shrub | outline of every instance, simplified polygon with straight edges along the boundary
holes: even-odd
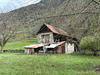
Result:
[[[80,41],[80,45],[79,45],[81,49],[85,51],[86,50],[95,51],[99,49],[100,49],[100,35],[96,35],[92,36],[87,36],[81,39],[83,40]],[[94,53],[95,53],[95,52],[94,51]]]

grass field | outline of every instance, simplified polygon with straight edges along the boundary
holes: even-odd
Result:
[[[96,69],[95,66],[100,65],[100,56],[94,57],[95,56],[79,55],[75,54],[71,55],[60,54],[52,55],[27,55],[12,53],[14,54],[10,53],[2,53],[4,54],[0,54],[0,75],[100,75],[100,73],[96,73],[95,70]]]
[[[24,48],[23,47],[27,45],[31,45],[32,44],[37,43],[37,38],[31,37],[32,38],[27,38],[20,40],[17,41],[13,39],[9,40],[9,43],[8,41],[4,48],[4,50],[23,50]]]

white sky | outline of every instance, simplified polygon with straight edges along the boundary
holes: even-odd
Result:
[[[37,3],[41,1],[42,0],[0,0],[0,13],[5,12],[6,12],[16,9],[23,7],[28,5]]]

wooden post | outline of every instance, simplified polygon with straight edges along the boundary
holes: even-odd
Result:
[[[32,54],[32,49],[29,49],[29,54]]]

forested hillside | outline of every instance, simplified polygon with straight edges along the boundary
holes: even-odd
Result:
[[[90,34],[91,31],[89,30],[93,29],[95,33],[100,31],[100,4],[99,0],[41,0],[41,2],[36,4],[31,5],[15,10],[11,11],[5,14],[7,15],[5,16],[7,20],[11,21],[12,24],[20,24],[24,25],[24,29],[27,29],[24,31],[28,32],[27,31],[31,34],[35,34],[43,23],[47,23],[59,28],[60,28],[64,30],[70,35],[79,39],[80,39],[85,36],[89,34]],[[13,19],[8,19],[11,18]],[[2,22],[2,19],[1,20]]]

